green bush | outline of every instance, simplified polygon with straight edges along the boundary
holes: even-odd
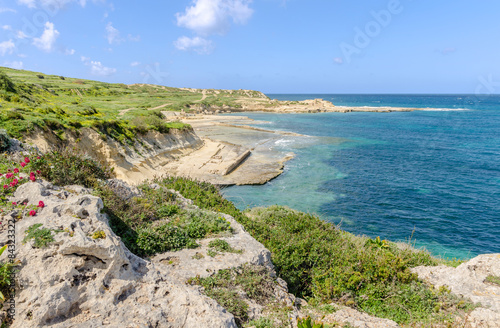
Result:
[[[112,170],[105,166],[88,157],[84,157],[78,154],[75,150],[66,149],[59,151],[55,151],[49,152],[32,161],[34,170],[40,170],[43,177],[49,181],[61,186],[77,184],[87,187],[93,187],[99,179],[105,180],[111,178],[112,174]]]
[[[146,255],[153,255],[157,253],[180,250],[186,248],[195,248],[199,246],[188,235],[184,230],[169,223],[157,226],[147,226],[138,230],[137,245]]]
[[[42,228],[42,223],[32,225],[26,229],[25,233],[25,237],[22,242],[24,243],[34,238],[34,248],[43,248],[47,247],[49,243],[53,242],[54,240],[52,232],[58,233],[62,230],[55,230],[46,228]]]
[[[0,90],[3,90],[7,92],[11,92],[15,93],[16,91],[16,87],[12,80],[7,76],[4,72],[0,71]]]

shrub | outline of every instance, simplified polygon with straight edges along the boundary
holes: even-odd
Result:
[[[15,261],[14,263],[8,262],[1,262],[0,265],[0,301],[5,301],[5,295],[8,295],[8,288],[11,284],[11,279],[13,271],[13,269],[16,265]],[[8,248],[8,245],[4,245],[0,250],[0,255],[2,255],[4,251]]]
[[[184,248],[195,248],[199,246],[195,243],[193,239],[190,239],[186,232],[182,229],[166,222],[165,224],[157,226],[147,226],[138,230],[137,245],[146,255],[151,255],[168,251],[173,251],[180,250]]]
[[[62,230],[57,230],[42,228],[42,224],[35,224],[28,227],[25,232],[26,236],[23,240],[23,244],[31,239],[34,239],[34,248],[44,248],[48,246],[48,244],[54,241],[52,234],[52,232],[58,233]]]
[[[11,144],[10,139],[5,129],[0,129],[0,152],[4,152],[8,150],[9,149]]]
[[[16,91],[16,87],[14,83],[4,72],[0,71],[0,90],[3,90],[7,92],[11,92],[15,93]]]
[[[77,150],[65,149],[58,151],[53,151],[45,154],[38,159],[34,159],[32,164],[35,170],[40,170],[43,177],[55,184],[63,186],[76,184],[88,187],[94,187],[98,179],[109,179],[112,175],[112,170],[105,166],[88,157],[83,157],[76,153]]]

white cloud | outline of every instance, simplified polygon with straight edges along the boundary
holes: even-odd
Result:
[[[18,2],[19,4],[28,6],[30,8],[35,8],[36,6],[36,0],[18,0]]]
[[[74,55],[76,51],[74,50],[76,49],[66,49],[64,53],[66,54],[64,55]]]
[[[343,64],[343,58],[341,57],[336,57],[332,60],[336,63],[339,64]]]
[[[90,66],[91,70],[91,74],[101,76],[108,76],[114,74],[117,70],[114,68],[105,67],[101,62],[97,61],[92,61],[89,57],[81,56],[81,60],[83,61],[86,66]]]
[[[16,37],[19,39],[23,39],[27,38],[27,36],[23,31],[19,31],[16,33]]]
[[[24,67],[24,65],[22,61],[15,61],[9,62],[7,61],[3,63],[3,66],[15,69],[23,69]]]
[[[137,42],[141,41],[141,39],[140,35],[134,36],[130,34],[128,34],[128,40],[135,42]]]
[[[139,66],[141,63],[137,61],[135,61],[129,64],[131,65],[129,66],[134,67]]]
[[[103,66],[101,62],[95,61],[91,61],[91,73],[94,75],[104,76],[108,76],[113,74],[117,71],[115,68],[111,68]]]
[[[8,54],[12,54],[12,53],[15,48],[15,44],[11,41],[13,40],[9,40],[0,43],[0,52],[2,55],[3,56],[8,53]]]
[[[119,30],[113,27],[111,22],[109,22],[106,27],[106,37],[108,41],[109,44],[118,44],[122,42],[123,41],[120,37],[120,33]]]
[[[9,12],[11,12],[16,13],[17,11],[13,9],[9,8],[0,8],[0,13]]]
[[[3,25],[1,28],[4,30],[12,30],[12,27],[9,25]]]
[[[253,13],[253,9],[249,7],[251,0],[194,0],[192,6],[186,8],[185,13],[176,13],[177,26],[185,27],[195,32],[200,35],[204,36],[212,34],[224,34],[229,28],[231,21],[236,24],[244,24],[249,20]]]
[[[183,36],[174,42],[174,45],[177,49],[185,51],[192,50],[200,54],[209,54],[214,50],[214,45],[212,41],[199,37],[190,38],[185,36]]]
[[[52,50],[56,40],[59,35],[58,31],[54,29],[54,24],[50,22],[46,22],[44,31],[40,37],[41,38],[34,38],[33,40],[33,44],[40,49],[44,51],[49,52]]]
[[[18,54],[16,55],[20,58],[26,58],[29,57],[25,54]]]

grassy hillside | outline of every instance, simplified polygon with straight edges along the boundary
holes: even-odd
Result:
[[[171,128],[185,128],[185,125],[178,123],[165,123],[161,111],[190,111],[193,105],[198,104],[209,106],[229,106],[238,107],[237,100],[262,97],[262,93],[249,91],[183,89],[152,85],[135,85],[115,84],[51,75],[28,71],[0,67],[0,128],[6,129],[9,135],[18,138],[37,127],[54,131],[63,139],[65,129],[77,130],[82,127],[90,127],[122,141],[133,138],[136,133],[143,133],[150,129],[154,129],[164,132]]]

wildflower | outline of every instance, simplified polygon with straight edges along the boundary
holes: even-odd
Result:
[[[8,172],[11,172],[11,169],[8,169]]]
[[[35,176],[35,173],[34,172],[30,172],[30,176]]]
[[[8,189],[10,187],[8,185],[4,185],[3,187],[4,189]]]
[[[45,205],[43,201],[39,201],[38,207],[43,208],[45,207]]]
[[[24,177],[19,177],[20,180],[24,179]]]
[[[11,187],[13,187],[17,185],[18,184],[18,180],[16,179],[14,179],[10,184]]]
[[[37,156],[37,159],[40,159],[40,156]]]
[[[41,171],[40,170],[36,170],[36,171],[37,174],[41,174]]]
[[[16,206],[18,204],[16,202],[12,202],[12,205]]]
[[[32,177],[31,175],[29,179],[33,182],[37,181],[36,180],[36,177],[33,175]]]
[[[35,210],[31,210],[29,213],[30,216],[35,216],[36,215],[36,211]]]
[[[15,168],[14,171],[14,173],[19,173],[19,169],[17,168]]]
[[[25,163],[30,163],[30,159],[27,157],[25,157]]]
[[[14,176],[13,175],[12,173],[7,173],[6,176],[7,179],[9,179]]]
[[[21,162],[20,164],[23,168],[24,166],[25,168],[26,164],[25,162]]]

